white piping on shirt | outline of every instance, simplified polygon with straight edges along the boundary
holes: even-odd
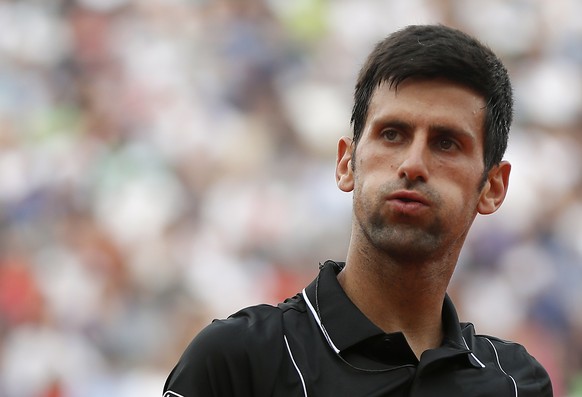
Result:
[[[304,395],[306,397],[308,397],[306,386],[303,376],[299,368],[296,363],[289,345],[286,335],[283,335],[284,339],[289,355],[294,366],[298,374],[302,384]]]
[[[515,392],[515,397],[518,397],[518,390],[517,385],[515,379],[504,370],[501,365],[500,362],[497,350],[491,340],[485,337],[484,339],[488,341],[493,348],[496,357],[497,363],[502,372],[512,380],[514,386]]]
[[[482,368],[485,368],[485,365],[477,358],[473,352],[470,353],[470,354]],[[467,349],[469,349],[469,348],[466,341],[464,337],[462,337],[464,343]]]
[[[331,348],[338,354],[341,351],[335,346],[326,330],[323,325],[315,309],[309,299],[304,288],[303,288],[302,293],[307,305]],[[488,338],[484,338],[491,344],[494,350],[498,366],[505,375],[510,378],[513,383],[515,392],[515,397],[518,397],[518,390],[517,385],[515,379],[504,370],[500,363],[498,354],[497,350],[492,342]],[[286,336],[284,336],[287,347],[292,360],[299,375],[303,384],[305,396],[307,397],[307,394],[303,377],[293,358]],[[485,368],[485,365],[471,352],[470,354],[482,368]],[[463,341],[468,350],[469,348],[464,337],[463,336]]]
[[[337,355],[341,351],[335,346],[323,325],[319,317],[317,312],[311,303],[306,293],[305,289],[303,289],[302,294],[307,304],[307,305],[316,321],[327,341],[330,346],[334,351]]]

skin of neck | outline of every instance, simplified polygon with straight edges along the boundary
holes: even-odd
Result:
[[[464,240],[464,236],[445,252],[436,254],[424,260],[418,258],[408,261],[393,258],[388,253],[379,251],[370,246],[361,234],[353,232],[345,267],[338,276],[338,281],[348,296],[370,321],[387,333],[402,332],[406,338],[411,348],[418,358],[426,350],[440,346],[443,337],[442,324],[442,307],[448,284],[452,275]]]

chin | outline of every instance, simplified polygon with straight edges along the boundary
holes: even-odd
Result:
[[[420,233],[416,230],[413,234],[410,231],[406,232],[392,230],[387,236],[384,232],[382,236],[377,234],[371,238],[372,245],[380,251],[397,260],[414,261],[425,261],[429,259],[434,258],[441,249],[441,240],[436,236],[426,233]]]

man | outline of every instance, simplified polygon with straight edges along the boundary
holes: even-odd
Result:
[[[512,117],[512,91],[506,69],[489,49],[460,31],[442,26],[410,26],[391,35],[376,46],[359,74],[352,116],[353,138],[344,137],[339,140],[335,179],[341,191],[353,192],[352,234],[345,264],[328,261],[320,266],[319,276],[299,294],[275,307],[264,305],[244,309],[225,320],[214,321],[195,338],[165,383],[166,396],[552,396],[551,383],[545,369],[518,344],[476,334],[471,324],[459,322],[453,305],[445,292],[467,234],[476,215],[493,213],[501,206],[507,191],[511,165],[503,159]]]

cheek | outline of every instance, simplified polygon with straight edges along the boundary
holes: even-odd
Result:
[[[473,216],[476,212],[480,196],[480,192],[477,190],[479,181],[471,178],[469,179],[453,179],[448,185],[442,184],[446,187],[441,191],[445,198],[445,202],[449,202],[447,210],[453,217],[459,216],[461,212]]]
[[[463,206],[472,204],[476,202],[480,194],[480,186],[482,179],[482,173],[472,167],[468,164],[452,166],[448,165],[443,165],[433,168],[432,179],[428,183],[440,191],[443,195]]]
[[[356,156],[354,164],[354,172],[359,174],[363,179],[370,180],[376,179],[381,180],[386,180],[389,176],[394,174],[394,171],[397,167],[392,156],[388,155],[380,150],[377,149],[373,150],[367,150],[364,155],[360,155]]]

